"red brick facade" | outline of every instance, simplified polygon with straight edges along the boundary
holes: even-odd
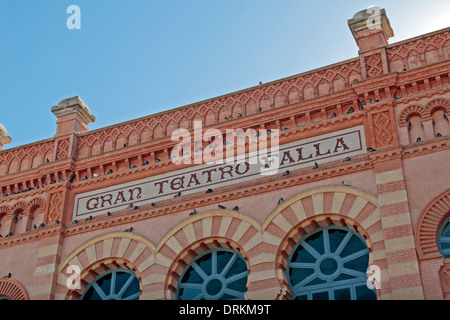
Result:
[[[358,57],[329,66],[187,106],[93,131],[88,131],[88,124],[95,120],[88,107],[77,97],[63,101],[51,109],[58,119],[56,137],[0,152],[0,250],[0,275],[11,273],[11,278],[0,280],[0,295],[16,299],[77,299],[95,276],[110,269],[124,268],[133,270],[141,281],[142,299],[174,299],[179,277],[195,256],[207,250],[220,247],[231,248],[242,254],[250,271],[245,299],[291,299],[291,290],[286,278],[287,258],[303,235],[317,228],[332,225],[348,227],[364,237],[370,250],[370,263],[381,269],[381,288],[378,292],[378,299],[450,299],[450,262],[438,251],[437,234],[450,213],[449,161],[450,149],[450,124],[446,114],[450,109],[450,28],[392,44],[387,43],[393,32],[383,10],[380,27],[368,28],[363,10],[348,21],[360,50]],[[225,135],[226,129],[280,129],[280,146],[338,132],[361,126],[365,146],[376,150],[357,154],[347,161],[334,159],[321,161],[318,168],[307,167],[291,170],[289,175],[264,176],[222,186],[207,194],[202,190],[153,203],[145,202],[132,209],[125,208],[74,223],[78,195],[93,194],[98,190],[196,167],[192,164],[175,165],[169,158],[176,143],[169,138],[177,128],[194,129],[194,121],[201,121],[205,130],[215,127]],[[66,285],[69,265],[81,267],[81,289],[70,290]],[[0,146],[12,141],[0,126]],[[219,204],[229,209],[217,210]],[[189,216],[194,209],[199,213]],[[132,226],[132,232],[123,232]]]

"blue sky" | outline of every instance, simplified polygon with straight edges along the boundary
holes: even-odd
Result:
[[[358,50],[347,24],[353,14],[372,5],[385,8],[395,34],[389,41],[392,43],[450,26],[450,0],[408,0],[382,1],[348,0],[344,1],[256,0],[105,0],[0,0],[0,121],[14,140],[5,149],[52,137],[56,131],[56,118],[49,109],[63,99],[79,95],[98,119],[88,127],[91,130],[167,110],[257,85],[259,81],[268,82],[355,57]],[[68,7],[74,4],[81,8],[81,30],[69,30],[66,25]]]

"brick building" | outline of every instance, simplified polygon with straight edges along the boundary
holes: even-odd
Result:
[[[375,19],[367,9],[355,15],[347,22],[360,50],[357,57],[325,67],[172,110],[92,131],[87,128],[95,119],[87,105],[78,97],[67,99],[50,109],[58,120],[55,137],[1,152],[3,146],[11,141],[6,129],[0,124],[0,262],[0,297],[7,299],[388,299],[450,299],[450,183],[450,125],[447,113],[450,109],[450,27],[397,43],[388,44],[393,31],[383,9]],[[271,133],[279,130],[278,174],[257,174],[260,164],[238,163],[175,163],[173,149],[179,144],[170,137],[175,129],[182,128],[193,134],[196,122],[202,124],[202,134],[216,134],[214,148],[208,139],[189,146],[181,156],[194,160],[209,149],[237,150],[237,139],[226,135],[226,129]],[[246,152],[250,152],[253,142],[246,140]],[[369,275],[376,285],[372,287],[366,283]]]

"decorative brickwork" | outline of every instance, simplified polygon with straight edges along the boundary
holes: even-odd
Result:
[[[26,170],[32,168],[36,168],[37,166],[46,162],[46,159],[53,160],[54,141],[47,141],[41,143],[18,149],[14,149],[10,151],[6,150],[0,153],[0,176]]]
[[[373,121],[374,133],[377,148],[378,147],[384,147],[389,146],[393,144],[393,131],[391,117],[389,110],[384,112],[379,112],[374,114],[372,120]]]
[[[56,160],[66,159],[68,157],[69,153],[69,148],[70,142],[69,144],[69,139],[66,139],[58,141],[57,151]]]
[[[391,63],[393,71],[402,71],[403,68],[410,69],[419,67],[432,62],[450,58],[450,32],[447,32],[435,34],[422,38],[397,45],[394,45],[386,49],[388,59]]]
[[[28,295],[24,287],[16,281],[9,279],[0,279],[0,298],[5,297],[9,298],[13,300],[29,300]]]
[[[375,54],[367,57],[365,57],[365,61],[367,73],[367,78],[378,76],[383,74],[383,68],[381,56],[379,54]]]
[[[57,299],[78,299],[82,294],[86,286],[95,279],[97,275],[111,269],[123,268],[133,270],[141,282],[141,288],[144,296],[148,294],[149,289],[152,288],[149,277],[152,273],[150,267],[155,261],[155,248],[150,242],[141,236],[135,234],[120,232],[115,232],[102,235],[91,240],[78,248],[62,261],[58,268],[57,289]],[[68,270],[69,266],[78,266],[82,272],[80,276],[81,283],[81,288],[70,290],[67,286],[67,281],[74,271]]]
[[[439,230],[443,222],[450,213],[450,188],[442,193],[430,202],[421,213],[416,226],[415,233],[416,237],[415,237],[417,253],[421,259],[425,259],[440,256],[437,241],[438,230]]]
[[[57,220],[61,221],[63,210],[63,194],[64,193],[60,192],[58,193],[54,193],[50,195],[49,200],[49,208],[47,218],[47,223],[50,224],[55,223],[56,219]]]
[[[440,276],[441,281],[442,291],[446,300],[450,300],[450,259],[444,259],[444,264],[440,270],[439,274]]]

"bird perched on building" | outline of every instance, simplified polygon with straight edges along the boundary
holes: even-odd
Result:
[[[262,108],[260,106],[258,109],[258,112],[262,112]]]
[[[235,206],[235,208],[234,206],[232,210],[234,211],[238,211],[239,210],[238,206]]]
[[[347,114],[350,114],[354,112],[355,111],[353,107],[351,107],[347,112]]]
[[[418,137],[416,140],[416,142],[421,142],[421,140],[422,142],[421,137]]]
[[[281,197],[278,201],[278,205],[279,205],[284,202],[284,199],[282,198]]]
[[[314,169],[318,169],[319,167],[318,163],[316,162],[315,161],[313,168]]]
[[[137,166],[133,164],[130,164],[129,168],[130,166],[130,169],[134,169],[138,167]]]
[[[149,164],[149,160],[148,162],[147,160],[143,162],[142,165],[143,166],[145,166]]]
[[[89,221],[92,220],[92,216],[89,216],[89,217],[85,219],[85,221]]]
[[[111,214],[112,213],[108,212],[107,211],[106,216],[110,216]]]
[[[218,205],[218,208],[221,209],[226,209],[226,207],[221,205]]]
[[[14,233],[10,232],[4,237],[9,237],[13,235],[13,234]]]
[[[34,228],[36,231],[37,227],[35,223],[33,226],[33,230]]]
[[[162,161],[160,159],[155,157],[155,161],[156,163],[160,163]]]
[[[46,224],[42,223],[39,225],[39,228],[43,228],[45,225]]]
[[[342,181],[342,185],[347,186],[351,186],[350,183],[346,182],[347,181]]]
[[[5,278],[11,278],[12,275],[13,274],[9,273],[4,276],[2,277]]]
[[[280,127],[281,131],[285,131],[289,130],[289,128],[282,126]]]
[[[174,197],[175,198],[180,197],[181,196],[181,192],[179,192],[175,194]]]
[[[109,175],[113,173],[113,171],[111,168],[107,173],[107,175]]]
[[[198,213],[197,212],[195,209],[188,215],[192,216]]]
[[[350,157],[346,157],[343,162],[347,162],[351,161],[351,158]]]
[[[210,188],[206,190],[208,191],[204,192],[207,194],[209,193],[212,193],[214,191]]]
[[[377,150],[375,149],[370,147],[368,148],[367,149],[368,152],[373,152]]]
[[[242,117],[242,114],[240,112],[237,116],[238,118]]]
[[[72,224],[77,224],[78,222],[76,219],[72,221]]]
[[[133,227],[131,227],[127,229],[126,228],[125,232],[132,232],[133,231]]]
[[[288,176],[290,173],[289,169],[288,171],[287,169],[283,174],[283,176]]]
[[[410,128],[412,126],[411,121],[408,119],[406,119],[406,122]]]
[[[442,134],[441,133],[437,133],[436,137],[442,137]]]
[[[335,111],[330,117],[329,119],[333,119],[336,118],[337,115]]]

